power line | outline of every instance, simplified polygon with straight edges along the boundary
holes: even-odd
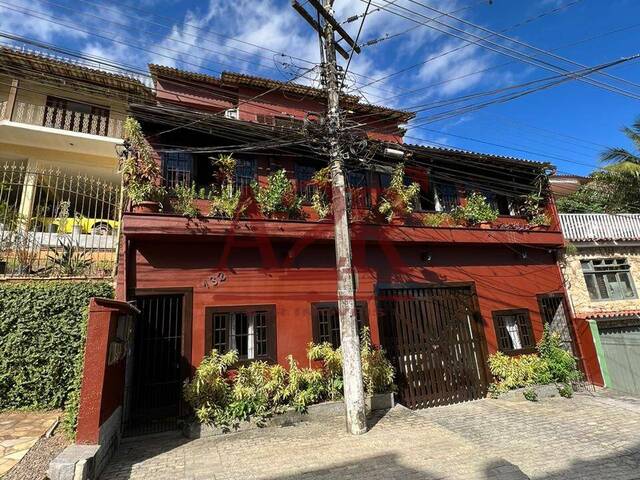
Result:
[[[409,2],[420,6],[440,15],[451,18],[461,23],[488,33],[492,36],[497,36],[508,41],[525,47],[551,57],[582,68],[586,68],[588,66],[557,54],[551,51],[540,48],[512,37],[507,36],[500,32],[497,32],[461,18],[449,13],[443,12],[433,7],[415,0],[408,0]],[[599,72],[600,75],[628,84],[635,87],[640,87],[640,84],[635,83],[620,77],[615,76],[605,72]]]
[[[407,11],[409,14],[419,16],[427,19],[427,22],[421,22],[413,17],[405,15],[389,9],[382,6],[381,8],[390,13],[423,25],[442,33],[459,39],[467,43],[471,43],[500,54],[505,55],[535,66],[559,73],[567,70],[540,59],[488,40],[472,33],[447,24],[407,8],[395,5],[398,8]],[[625,96],[636,99],[640,99],[640,96],[628,91],[612,85],[591,79],[584,78],[579,80],[597,87],[606,90]],[[446,28],[456,31],[461,32],[461,34],[451,32],[429,24],[429,22],[433,22],[442,25]],[[472,37],[473,41],[464,37],[463,34]],[[379,4],[373,3],[373,5],[380,6]],[[488,45],[481,43],[485,41]]]

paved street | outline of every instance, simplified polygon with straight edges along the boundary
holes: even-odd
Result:
[[[609,395],[581,394],[570,400],[555,397],[534,404],[526,401],[484,400],[415,412],[398,407],[377,419],[366,436],[354,437],[345,434],[341,419],[323,423],[309,422],[290,427],[263,429],[192,441],[175,436],[125,443],[102,477],[106,479],[267,479],[271,480],[308,479],[496,479],[640,479],[640,401]]]

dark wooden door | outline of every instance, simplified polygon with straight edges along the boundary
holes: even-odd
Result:
[[[152,295],[137,297],[137,305],[141,312],[135,326],[135,338],[133,354],[133,377],[131,385],[130,406],[126,431],[129,435],[147,433],[154,433],[176,427],[181,398],[181,386],[183,378],[182,365],[183,309],[183,294],[171,294],[169,295]]]
[[[380,339],[396,369],[396,380],[399,390],[399,402],[410,408],[418,408],[455,403],[480,398],[486,395],[487,381],[484,335],[470,287],[401,287],[380,289],[378,298]]]

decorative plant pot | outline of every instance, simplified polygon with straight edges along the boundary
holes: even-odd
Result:
[[[133,212],[136,213],[148,214],[151,213],[159,213],[161,205],[159,202],[151,201],[143,201],[133,205]]]

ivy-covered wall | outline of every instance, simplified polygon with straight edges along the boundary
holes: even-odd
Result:
[[[0,283],[0,410],[25,408],[32,409],[45,409],[62,408],[79,384],[79,377],[82,373],[83,350],[88,304],[91,297],[113,297],[113,288],[110,282],[32,281],[16,283]]]

